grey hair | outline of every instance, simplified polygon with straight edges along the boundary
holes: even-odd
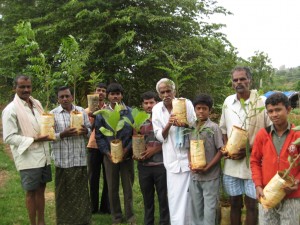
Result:
[[[232,76],[234,72],[239,71],[245,71],[247,77],[250,81],[252,78],[252,74],[250,70],[250,68],[242,66],[238,66],[234,68],[231,72],[231,76]]]
[[[163,78],[159,80],[156,85],[156,90],[159,95],[159,88],[160,84],[165,83],[163,84],[167,84],[166,85],[171,87],[174,92],[175,88],[175,83],[171,80],[167,78]]]

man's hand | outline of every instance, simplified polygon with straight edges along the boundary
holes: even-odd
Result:
[[[107,152],[106,155],[108,159],[112,162],[111,153],[109,152]]]
[[[175,114],[171,114],[169,121],[169,123],[175,126],[180,127],[187,127],[187,124],[184,123],[179,121],[178,120]]]
[[[155,147],[151,146],[153,147],[147,147],[145,151],[142,153],[141,154],[141,159],[143,160],[147,159],[151,157],[160,150],[159,148]]]
[[[261,186],[257,186],[256,189],[256,197],[259,202],[261,197],[262,198],[265,199],[264,193],[263,192],[263,188]]]
[[[49,141],[54,141],[51,139],[49,139],[49,135],[42,135],[44,136],[39,136],[34,138],[34,142],[38,142]]]
[[[97,116],[93,114],[95,111],[92,112],[90,112],[89,111],[88,116],[94,118]]]
[[[78,135],[77,129],[75,128],[69,128],[71,127],[67,128],[62,132],[60,133],[60,137],[62,138],[76,136]]]
[[[123,149],[123,160],[127,158],[128,153],[128,149],[124,148]]]
[[[81,127],[78,133],[78,135],[87,135],[88,133],[88,129],[83,125],[81,125]]]
[[[246,158],[246,149],[244,148],[240,148],[238,152],[230,155],[229,156],[227,151],[227,155],[225,155],[223,154],[225,158],[225,159],[240,160],[244,158],[245,156]]]

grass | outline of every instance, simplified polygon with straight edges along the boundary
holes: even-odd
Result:
[[[21,187],[19,175],[15,167],[14,163],[7,154],[4,149],[4,145],[0,143],[0,210],[1,214],[0,219],[0,225],[22,225],[29,224],[29,222],[25,205],[25,193]],[[135,181],[133,186],[134,210],[138,225],[143,224],[143,219],[144,211],[143,200],[138,181],[136,162],[135,163]],[[47,225],[55,225],[55,213],[54,190],[54,181],[47,183],[46,196],[46,200],[45,219]],[[106,215],[94,214],[92,217],[92,225],[105,224],[111,224],[111,215]],[[158,209],[157,198],[156,201],[155,220],[158,225]],[[121,186],[120,188],[120,196],[122,207],[123,209],[123,194]],[[53,176],[53,180],[54,180],[54,169],[52,165]]]

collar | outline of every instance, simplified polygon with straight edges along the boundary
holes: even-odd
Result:
[[[59,113],[65,112],[69,112],[68,111],[61,107],[63,106],[59,105],[58,108]],[[72,104],[72,108],[71,111],[74,111],[76,106]]]
[[[125,102],[121,102],[122,107],[121,111],[125,110],[126,112],[128,110],[127,106],[123,103]],[[112,108],[110,103],[106,105],[106,108],[112,111],[113,111],[113,108]]]
[[[291,126],[290,122],[288,122],[288,126],[287,129],[282,133],[286,134],[284,133],[289,133],[290,129],[291,131]],[[272,123],[271,128],[271,134],[276,133],[277,135],[277,131],[276,131],[274,126]]]

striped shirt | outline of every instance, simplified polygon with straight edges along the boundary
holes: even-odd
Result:
[[[146,146],[152,147],[153,146],[162,146],[162,143],[156,139],[153,129],[152,121],[151,120],[147,120],[141,127],[141,134],[143,134],[145,139],[145,142]],[[149,158],[143,161],[138,161],[139,164],[146,166],[150,166],[163,165],[163,158],[162,151],[160,151]]]
[[[51,142],[51,145],[54,161],[56,167],[65,168],[69,168],[77,166],[87,166],[86,151],[86,137],[82,135],[78,136],[68,137],[61,139],[59,134],[64,131],[66,128],[70,127],[70,113],[62,108],[63,107],[59,106],[51,111],[55,116],[55,125],[56,141]],[[90,136],[91,130],[91,126],[87,115],[85,111],[82,107],[72,105],[72,111],[76,110],[83,113],[84,124],[88,129],[88,136]]]

